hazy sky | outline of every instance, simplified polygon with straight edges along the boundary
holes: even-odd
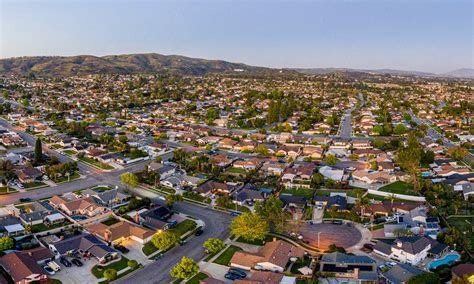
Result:
[[[448,0],[444,1],[426,0],[389,0],[251,1],[202,0],[198,1],[176,1],[48,0],[42,1],[0,0],[0,57],[43,55],[70,55],[87,54],[98,55],[155,52],[165,54],[176,54],[213,59],[221,59],[255,65],[274,67],[338,67],[361,68],[388,68],[437,72],[445,72],[460,68],[473,68],[473,21],[474,0]]]

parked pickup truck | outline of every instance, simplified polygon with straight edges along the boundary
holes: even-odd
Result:
[[[60,266],[55,262],[53,261],[51,261],[47,263],[48,266],[56,272],[60,270]]]

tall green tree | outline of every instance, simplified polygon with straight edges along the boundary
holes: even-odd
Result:
[[[205,241],[203,245],[209,252],[209,253],[214,254],[224,249],[225,245],[223,241],[221,239],[215,238],[209,238],[209,239]]]
[[[137,186],[138,184],[138,179],[136,175],[132,173],[123,173],[120,177],[121,183],[127,188],[132,188]]]
[[[36,166],[41,165],[41,164],[43,161],[43,156],[42,143],[40,138],[39,137],[36,141],[35,145],[34,154],[34,160],[33,164]]]
[[[195,261],[191,258],[189,258],[185,256],[183,256],[180,263],[179,263],[170,270],[170,275],[173,277],[186,280],[190,278],[194,275],[199,272],[199,267]]]
[[[239,216],[233,219],[230,226],[231,234],[236,236],[243,237],[246,241],[264,240],[269,231],[269,227],[267,222],[259,215],[255,213],[246,212]]]
[[[255,212],[268,222],[270,229],[275,232],[283,232],[285,229],[289,219],[291,218],[290,214],[283,209],[283,202],[275,196],[271,196],[263,202],[256,202],[254,208],[255,206]]]
[[[179,242],[178,238],[174,233],[167,231],[159,231],[152,237],[151,241],[155,247],[162,251],[168,250],[170,248],[174,246]]]

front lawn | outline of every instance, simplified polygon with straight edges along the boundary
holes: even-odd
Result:
[[[386,192],[388,192],[398,194],[410,195],[417,196],[418,194],[413,190],[413,186],[410,184],[404,182],[398,181],[396,182],[395,182],[380,188],[379,191]]]
[[[183,197],[189,199],[200,202],[210,204],[212,199],[204,197],[199,194],[195,192],[191,192],[187,191],[183,193]]]
[[[79,160],[83,162],[91,165],[100,169],[106,170],[110,170],[114,169],[113,167],[107,164],[99,162],[99,161],[86,157],[80,157]]]
[[[173,233],[177,235],[179,238],[186,233],[193,230],[197,227],[197,223],[194,221],[187,219],[176,225],[168,230],[168,231]]]
[[[154,244],[150,241],[146,243],[145,243],[142,248],[142,252],[147,256],[151,255],[152,254],[158,250]]]
[[[246,174],[246,170],[241,168],[238,168],[232,167],[230,168],[225,172],[230,173],[245,175]]]
[[[54,180],[54,182],[59,183],[72,181],[79,178],[80,176],[79,172],[75,171],[77,172],[74,172],[74,174],[69,176],[70,177],[64,176],[63,176],[59,178]]]
[[[231,245],[220,255],[214,261],[214,263],[224,265],[228,265],[231,259],[235,252],[242,250],[242,248],[232,245]]]
[[[290,194],[294,196],[302,196],[307,198],[308,199],[312,199],[314,195],[315,191],[314,189],[305,189],[299,188],[301,189],[285,189],[281,191],[281,194]]]
[[[71,156],[76,154],[78,153],[74,150],[68,149],[69,150],[64,150],[63,152],[68,155]]]
[[[0,187],[0,195],[8,194],[17,192],[17,190],[11,188],[4,186],[6,187]]]
[[[95,265],[91,270],[92,274],[97,278],[100,279],[104,277],[103,272],[108,269],[115,269],[117,272],[127,267],[129,259],[123,256],[120,260],[105,266],[103,266]]]
[[[36,181],[28,183],[23,183],[24,188],[26,189],[30,189],[43,186],[46,186],[46,184],[40,181]]]

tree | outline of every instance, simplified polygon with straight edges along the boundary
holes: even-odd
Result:
[[[231,208],[233,204],[232,199],[229,195],[226,194],[216,199],[216,205],[220,207],[227,208]]]
[[[397,124],[394,129],[393,132],[398,135],[401,135],[406,133],[406,127],[402,124]]]
[[[393,233],[396,237],[400,237],[413,236],[413,234],[411,230],[409,229],[401,228],[397,228],[399,229],[395,229],[394,228]]]
[[[385,197],[385,199],[389,200],[391,204],[391,211],[393,211],[393,203],[396,199],[396,195],[393,193],[391,193],[391,194]]]
[[[13,239],[8,236],[5,236],[0,238],[0,249],[1,251],[6,250],[13,248],[14,244]]]
[[[264,240],[269,231],[269,227],[267,222],[257,214],[247,212],[233,219],[230,226],[231,234],[242,237],[248,241],[260,240]]]
[[[337,161],[337,157],[336,159],[335,155],[331,154],[327,154],[324,160],[327,164],[333,166],[331,165],[336,165]]]
[[[269,150],[264,144],[260,144],[255,148],[255,152],[262,156],[268,156],[269,154]]]
[[[174,204],[174,203],[179,201],[183,201],[183,196],[179,194],[170,194],[166,196],[166,205],[171,208]]]
[[[340,247],[335,244],[331,244],[330,246],[329,244],[328,251],[327,249],[326,253],[338,252],[342,253],[346,253],[346,250],[342,247]]]
[[[460,160],[469,154],[468,150],[462,147],[458,146],[456,147],[455,147],[448,149],[448,155],[452,157],[453,159]]]
[[[157,248],[162,251],[165,251],[174,246],[179,242],[178,238],[174,233],[167,231],[159,231],[152,237],[151,241],[155,246]]]
[[[349,159],[353,161],[357,161],[359,159],[359,155],[357,154],[353,153],[349,155]]]
[[[123,173],[120,177],[121,183],[127,188],[132,188],[138,185],[138,179],[136,175],[132,173]]]
[[[370,206],[369,199],[367,196],[360,196],[356,201],[356,206],[361,209],[360,213],[362,217],[365,213],[365,210]]]
[[[224,249],[225,245],[223,241],[221,239],[215,238],[209,238],[208,240],[204,242],[203,246],[210,252],[208,253],[215,254]]]
[[[438,275],[434,273],[432,273],[426,272],[428,273],[423,273],[415,276],[409,279],[407,283],[410,284],[437,284],[441,283],[441,281]]]
[[[42,143],[40,138],[39,137],[36,141],[35,145],[34,154],[34,160],[33,164],[36,166],[41,165],[41,164],[43,161]]]
[[[283,232],[290,218],[290,214],[283,209],[283,202],[278,198],[272,195],[267,199],[263,202],[256,202],[254,206],[256,213],[266,220],[268,224],[270,229],[275,232]]]
[[[314,173],[316,174],[313,174],[311,178],[311,183],[314,185],[312,186],[321,185],[324,181],[324,177],[323,175],[319,173]]]
[[[401,165],[402,169],[406,171],[411,177],[414,189],[416,192],[418,189],[418,181],[417,177],[418,173],[418,169],[420,164],[421,157],[419,148],[414,148],[409,146],[410,147],[400,150],[397,156],[397,162]]]
[[[117,276],[117,270],[110,268],[106,270],[105,270],[103,274],[104,277],[110,281],[114,280]]]
[[[186,280],[190,278],[194,275],[199,272],[199,267],[196,262],[192,259],[185,256],[183,256],[180,263],[179,263],[171,269],[170,274],[173,277]]]
[[[127,264],[129,268],[130,267],[132,269],[134,269],[138,267],[138,262],[135,260],[129,260]]]

